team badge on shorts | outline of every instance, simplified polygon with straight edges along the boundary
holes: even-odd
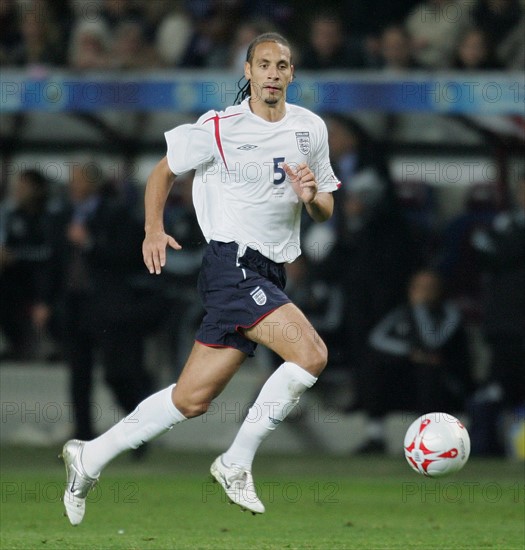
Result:
[[[255,302],[256,302],[256,304],[261,306],[267,303],[267,297],[264,291],[258,286],[253,290],[250,294]]]
[[[306,155],[310,153],[311,146],[309,132],[305,131],[306,132],[295,132],[297,144],[299,150],[302,154]]]

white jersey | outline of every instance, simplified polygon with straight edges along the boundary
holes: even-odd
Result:
[[[275,262],[291,262],[300,255],[300,222],[302,205],[282,167],[284,162],[294,168],[301,163],[307,163],[315,176],[319,192],[333,192],[340,184],[330,165],[326,124],[322,119],[307,109],[286,103],[286,115],[279,122],[268,122],[252,112],[246,99],[240,105],[229,107],[223,112],[208,111],[194,124],[184,124],[165,133],[167,144],[167,162],[175,176],[196,168],[193,186],[193,199],[199,224],[207,241],[237,242],[242,250],[247,246],[256,250]]]

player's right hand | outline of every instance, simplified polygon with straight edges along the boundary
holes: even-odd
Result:
[[[164,268],[166,261],[166,247],[169,246],[176,250],[182,249],[182,246],[172,237],[161,231],[147,233],[143,242],[142,249],[144,262],[150,274],[160,274],[163,266]]]

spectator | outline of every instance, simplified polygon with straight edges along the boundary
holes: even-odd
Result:
[[[476,26],[485,32],[489,42],[496,50],[505,39],[518,24],[523,14],[523,9],[519,0],[478,0],[472,12],[472,18]]]
[[[223,68],[228,65],[228,57],[232,35],[232,30],[237,25],[238,11],[224,3],[219,3],[210,8],[205,15],[194,17],[193,34],[180,63],[181,68],[199,68],[206,67]]]
[[[156,0],[153,2],[149,0],[141,0],[137,5],[140,9],[141,16],[140,18],[140,22],[145,40],[150,45],[154,44],[159,28],[162,23],[168,15],[174,11],[177,7],[181,5],[181,1],[173,0]]]
[[[116,28],[123,22],[128,21],[142,22],[143,18],[143,14],[139,4],[138,6],[134,0],[103,0],[103,4],[100,13],[101,18],[104,24],[111,33],[115,32]]]
[[[350,34],[354,36],[358,36],[367,38],[378,37],[383,29],[390,25],[399,24],[406,18],[408,13],[419,1],[417,0],[407,0],[387,2],[383,0],[368,0],[365,2],[357,2],[354,0],[339,0],[335,3],[340,6],[343,14],[343,18]]]
[[[170,13],[163,18],[158,27],[155,42],[156,48],[162,61],[166,65],[176,66],[179,65],[186,50],[193,33],[191,18],[182,6],[180,2],[176,2]]]
[[[455,47],[462,32],[471,22],[471,16],[470,12],[472,4],[471,0],[426,0],[417,5],[408,16],[405,22],[406,28],[413,40],[414,54],[416,61],[422,66],[430,68],[443,68],[450,65]]]
[[[354,178],[366,170],[374,175],[384,188],[384,195],[383,199],[386,210],[393,213],[398,211],[397,200],[384,155],[378,146],[359,123],[352,118],[332,115],[324,118],[327,125],[330,151],[332,164],[341,181],[346,192],[351,192],[354,184]],[[345,217],[340,211],[339,205],[336,204],[335,220]]]
[[[53,285],[53,271],[56,267],[57,260],[53,253],[53,245],[61,229],[61,214],[57,202],[52,200],[48,182],[41,172],[31,169],[20,173],[15,182],[12,202],[4,205],[4,210],[0,219],[2,226],[0,233],[0,324],[8,342],[7,356],[14,359],[26,359],[34,357],[41,337],[50,317],[50,309],[45,305],[52,303],[52,299],[57,289]]]
[[[507,68],[511,70],[525,70],[525,14],[523,14],[519,22],[500,43],[497,49],[497,54],[498,58],[503,64]]]
[[[359,68],[363,66],[363,60],[362,53],[355,48],[350,48],[347,43],[341,18],[336,13],[326,12],[320,12],[313,16],[309,24],[310,30],[307,43],[301,54],[301,67],[306,70],[330,70]]]
[[[110,54],[111,63],[115,68],[127,70],[149,70],[158,68],[160,65],[160,59],[153,47],[146,42],[142,27],[139,23],[132,21],[123,21],[116,27],[112,46]]]
[[[109,32],[106,26],[103,22],[99,21],[84,21],[77,24],[72,34],[69,55],[69,64],[72,69],[83,70],[97,70],[111,68],[112,62],[110,55],[110,39]]]
[[[384,420],[387,413],[397,409],[420,414],[430,411],[463,411],[471,386],[471,369],[466,332],[459,309],[452,303],[445,300],[441,278],[436,272],[423,270],[414,274],[410,281],[407,303],[396,308],[386,315],[372,330],[369,337],[369,343],[373,354],[368,367],[362,396],[369,419],[367,438],[359,452],[366,453],[385,450],[384,433]]]
[[[21,44],[22,38],[19,26],[15,0],[5,0],[0,3],[0,27],[3,31],[0,35],[0,65],[8,66],[14,64],[15,60],[15,53],[21,49]]]
[[[503,443],[498,436],[501,414],[525,405],[525,176],[522,176],[517,184],[515,206],[495,218],[490,229],[476,233],[473,237],[473,244],[478,252],[482,268],[487,276],[485,294],[483,328],[485,338],[491,350],[491,360],[489,376],[472,401],[472,411],[475,421],[472,427],[473,452],[479,454],[503,454]]]
[[[75,437],[92,437],[96,434],[90,407],[96,351],[100,350],[106,381],[112,389],[118,403],[127,414],[151,391],[152,382],[144,364],[144,340],[146,335],[156,324],[164,309],[163,301],[158,293],[138,285],[142,271],[140,245],[142,234],[141,225],[129,215],[129,209],[116,198],[105,192],[101,170],[95,163],[76,163],[72,164],[71,177],[68,189],[71,202],[65,240],[62,247],[64,319],[64,343],[70,374],[72,400],[75,412]]]
[[[272,24],[268,21],[260,19],[255,19],[240,23],[235,32],[235,36],[231,46],[230,57],[230,68],[237,74],[243,74],[246,60],[246,52],[249,45],[253,39],[264,32],[272,32]]]
[[[482,276],[476,251],[472,244],[472,236],[477,232],[490,227],[500,207],[500,198],[496,184],[486,183],[471,184],[467,191],[462,211],[446,225],[443,232],[442,247],[438,262],[440,272],[443,274],[450,295],[460,307],[466,319],[478,326],[481,320]]]
[[[418,246],[425,264],[433,266],[435,257],[439,252],[441,244],[441,237],[438,222],[439,216],[436,189],[432,184],[410,178],[402,177],[394,183],[401,212],[408,225],[412,237]]]
[[[330,151],[332,163],[344,186],[345,190],[351,189],[353,176],[365,168],[374,168],[389,188],[391,184],[386,165],[383,156],[361,125],[350,117],[330,115],[324,118],[327,125]]]
[[[320,276],[330,284],[343,287],[343,319],[344,335],[342,339],[340,363],[347,365],[355,379],[357,389],[362,385],[361,378],[366,368],[366,339],[371,328],[397,303],[405,288],[409,277],[418,261],[418,255],[406,225],[388,195],[388,185],[376,170],[367,168],[354,175],[349,190],[345,189],[344,199],[336,203],[338,224],[335,243],[319,266]],[[361,402],[352,404],[354,408],[361,406]]]
[[[18,48],[13,52],[12,62],[16,65],[20,65],[24,66],[31,65],[59,66],[64,64],[65,60],[62,45],[63,37],[60,33],[60,27],[53,19],[50,11],[45,9],[45,4],[39,2],[35,2],[34,7],[29,10],[21,10],[21,20],[20,27],[22,39]]]
[[[380,65],[380,37],[383,30],[388,26],[402,24],[407,14],[419,0],[408,0],[388,2],[381,0],[368,0],[364,2],[357,2],[353,0],[341,0],[337,3],[340,7],[345,25],[346,40],[351,40],[356,47],[363,51],[364,67],[376,70]]]
[[[501,68],[494,55],[494,51],[487,42],[487,37],[481,29],[471,28],[465,32],[461,38],[454,56],[452,64],[452,68],[467,71],[495,70]]]
[[[402,72],[407,70],[416,69],[420,67],[413,57],[412,44],[409,34],[402,26],[390,26],[383,30],[380,40],[380,68],[386,71],[397,72]]]
[[[293,39],[297,39],[297,31],[295,23],[295,17],[297,9],[297,3],[292,1],[284,0],[259,0],[256,2],[249,0],[241,0],[240,2],[242,11],[243,19],[269,21],[269,26],[265,28],[265,32],[269,29],[275,28],[287,34],[290,33]]]

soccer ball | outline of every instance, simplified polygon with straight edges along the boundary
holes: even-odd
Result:
[[[411,424],[406,433],[404,441],[405,456],[412,469],[423,475],[431,477],[442,477],[457,472],[466,464],[470,453],[470,440],[468,432],[461,422],[453,416],[443,412],[433,412],[421,416]]]

